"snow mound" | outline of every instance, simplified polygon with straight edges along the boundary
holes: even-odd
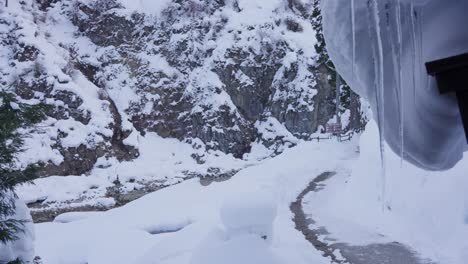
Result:
[[[54,222],[59,223],[68,223],[83,220],[88,218],[94,216],[102,214],[102,212],[95,212],[91,211],[89,212],[70,212],[61,214],[55,217]]]
[[[226,199],[220,210],[221,219],[224,229],[217,229],[210,233],[195,252],[192,258],[191,264],[214,264],[222,263],[226,264],[243,263],[268,264],[283,263],[272,251],[270,245],[273,234],[273,221],[275,220],[277,211],[274,198],[262,190],[249,193],[243,193]]]

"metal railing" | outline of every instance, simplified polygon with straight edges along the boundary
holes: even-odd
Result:
[[[352,131],[341,135],[337,135],[336,137],[339,142],[350,141],[354,135],[354,132]]]
[[[323,136],[311,137],[310,140],[319,142],[324,140],[328,140],[335,139],[339,142],[351,141],[351,140],[355,134],[359,134],[360,133],[364,130],[364,126],[362,127],[360,127],[353,131],[349,131],[343,134],[338,134],[332,135],[334,134],[328,134],[327,136]]]
[[[319,136],[315,137],[311,137],[310,140],[312,141],[317,140],[317,142],[320,142],[320,140],[330,140],[332,137],[331,133],[330,135],[329,135],[326,137],[321,137]]]

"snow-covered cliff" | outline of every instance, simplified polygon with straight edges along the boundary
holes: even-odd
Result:
[[[219,150],[239,158],[250,152],[253,145],[266,145],[271,154],[279,153],[285,146],[293,146],[298,139],[307,139],[334,116],[335,108],[335,89],[330,81],[331,69],[317,63],[316,42],[312,16],[314,6],[312,2],[287,0],[264,1],[233,0],[229,1],[125,1],[110,0],[31,1],[12,1],[0,11],[1,56],[0,61],[0,82],[3,89],[13,90],[24,100],[46,103],[53,106],[46,121],[33,131],[24,131],[32,136],[26,141],[28,150],[20,156],[24,163],[45,162],[44,175],[78,175],[90,172],[101,159],[131,160],[139,156],[138,137],[152,131],[165,138],[175,138],[206,150]],[[353,119],[360,120],[359,105],[354,106]],[[354,122],[349,128],[360,126]]]

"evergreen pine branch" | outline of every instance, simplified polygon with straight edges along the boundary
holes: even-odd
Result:
[[[23,226],[27,221],[22,220],[9,219],[0,221],[0,243],[6,243],[10,241],[13,241],[18,239],[18,233],[24,232]]]
[[[15,214],[15,199],[17,199],[15,192],[15,187],[23,183],[28,182],[35,178],[37,169],[33,164],[24,169],[15,167],[17,153],[23,151],[24,135],[18,132],[18,129],[30,127],[38,123],[46,118],[46,110],[49,108],[43,104],[32,105],[25,103],[19,101],[14,93],[4,91],[0,91],[0,243],[5,243],[18,239],[18,234],[25,231],[23,229],[26,221],[22,220],[12,219]],[[18,259],[9,263],[20,263]]]

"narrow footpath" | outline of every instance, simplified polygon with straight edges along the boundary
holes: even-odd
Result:
[[[321,252],[324,257],[329,257],[333,263],[340,264],[350,263],[348,264],[436,264],[428,260],[423,260],[417,257],[417,253],[412,250],[401,243],[395,242],[383,244],[372,244],[361,246],[355,246],[344,243],[335,242],[329,243],[321,241],[319,237],[328,234],[326,228],[322,227],[315,229],[310,229],[309,226],[315,222],[311,216],[305,214],[302,206],[304,197],[310,192],[318,192],[323,189],[325,181],[334,176],[336,172],[324,172],[314,179],[297,197],[295,202],[291,203],[290,209],[294,215],[293,220],[295,224],[295,228],[302,233],[305,237],[317,250]]]

